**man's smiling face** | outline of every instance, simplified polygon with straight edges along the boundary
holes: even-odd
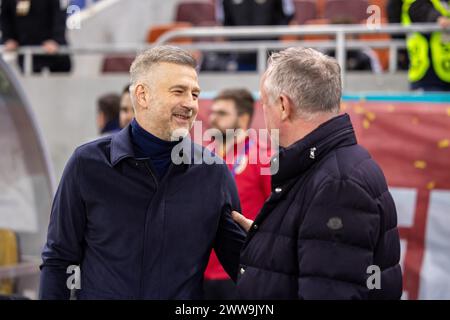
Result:
[[[152,133],[165,140],[170,140],[180,132],[188,133],[192,127],[198,113],[198,97],[200,93],[197,73],[195,69],[189,66],[181,65],[170,63],[158,63],[150,68],[149,80],[147,84],[150,98],[146,109],[142,110],[143,114],[142,120],[146,123],[146,127],[152,128]]]

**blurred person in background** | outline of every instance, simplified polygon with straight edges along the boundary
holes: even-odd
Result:
[[[195,143],[186,136],[191,129],[198,113],[199,88],[196,61],[188,52],[173,46],[157,46],[138,55],[131,66],[131,97],[136,116],[130,124],[118,133],[83,145],[76,149],[66,166],[53,202],[47,238],[42,254],[40,299],[70,299],[67,268],[79,265],[80,285],[75,295],[77,299],[203,299],[203,276],[213,247],[230,278],[236,280],[239,263],[239,255],[245,236],[243,230],[232,220],[231,211],[240,208],[238,193],[231,173],[222,160]],[[210,154],[212,164],[194,162],[198,155]]]
[[[130,88],[129,84],[123,89],[120,104],[120,128],[123,128],[127,126],[133,120],[134,116],[134,111],[131,99]]]
[[[382,68],[378,57],[376,53],[373,49],[368,46],[364,46],[364,47],[356,49],[348,49],[346,52],[346,69],[350,71],[371,71],[378,74],[382,73]],[[354,19],[344,18],[336,18],[331,21],[331,24],[342,25],[349,25],[357,23]],[[331,50],[327,50],[325,53],[331,57],[335,57],[335,49]],[[345,38],[348,40],[357,40],[357,36],[353,35],[349,35]]]
[[[388,19],[389,23],[401,23],[402,15],[402,8],[404,0],[389,0],[386,6],[387,14]],[[408,54],[406,49],[398,49],[397,67],[400,70],[408,70],[409,61]],[[392,34],[391,37],[395,39],[405,40],[406,38],[405,34]]]
[[[97,126],[98,130],[101,135],[107,135],[115,133],[120,130],[119,120],[119,116],[121,99],[119,95],[112,93],[106,94],[100,97],[97,102]]]
[[[2,33],[2,41],[6,51],[14,51],[20,48],[20,46],[40,46],[49,55],[33,55],[32,60],[34,73],[39,73],[47,68],[50,72],[70,72],[71,68],[71,58],[67,55],[58,54],[59,46],[67,44],[65,33],[68,1],[54,0],[2,0],[0,17]],[[22,73],[24,70],[24,56],[19,54],[18,60]]]
[[[254,219],[271,192],[270,175],[262,175],[260,170],[263,166],[259,163],[253,163],[249,160],[250,154],[259,154],[260,150],[267,155],[267,148],[260,145],[258,141],[245,133],[250,127],[254,111],[254,100],[251,93],[247,89],[227,89],[222,91],[214,99],[209,120],[211,127],[219,130],[223,137],[222,144],[215,146],[216,152],[223,158],[233,160],[228,166],[236,182],[243,212],[247,218]],[[214,252],[211,255],[208,267],[205,273],[205,298],[213,300],[228,300],[237,298],[235,284],[228,276],[222,267]]]
[[[278,130],[280,150],[273,158],[272,195],[265,203],[254,222],[234,211],[233,216],[249,232],[241,253],[240,272],[237,285],[240,299],[400,299],[402,292],[402,272],[400,266],[400,244],[395,204],[389,190],[382,170],[363,147],[358,145],[352,123],[348,114],[339,115],[342,90],[340,66],[337,61],[313,49],[289,48],[271,56],[260,84],[261,98],[267,130]]]
[[[103,1],[102,0],[67,0],[69,1],[70,1],[70,5],[75,5],[82,9],[94,4],[99,1]]]
[[[295,11],[293,0],[216,0],[216,19],[224,26],[249,26],[288,25],[294,15]],[[257,57],[256,53],[218,53],[213,52],[204,55],[204,60],[202,66],[202,70],[215,71],[249,71],[256,70]],[[277,39],[262,38],[254,39],[250,38],[246,39],[239,38],[234,41],[273,40]]]
[[[442,31],[438,31],[430,33],[420,33],[416,32],[407,37],[407,42],[410,64],[408,75],[412,90],[437,91],[450,91],[450,1],[430,0],[404,0],[402,8],[402,25],[409,25],[412,23],[437,23],[442,27]]]

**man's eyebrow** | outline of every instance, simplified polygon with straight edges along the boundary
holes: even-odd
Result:
[[[181,89],[186,90],[187,88],[187,86],[181,85],[175,85],[171,87],[170,86],[170,90],[177,89]]]
[[[170,90],[178,89],[187,90],[189,89],[188,86],[182,85],[175,85],[171,87],[170,86]],[[199,92],[201,91],[199,87],[195,87],[191,90],[195,92]]]

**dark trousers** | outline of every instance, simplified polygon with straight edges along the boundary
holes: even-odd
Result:
[[[70,56],[66,55],[33,55],[32,60],[33,60],[32,67],[32,73],[42,73],[43,69],[48,68],[50,72],[60,73],[63,72],[71,72],[71,61]],[[22,72],[24,72],[24,60],[25,60],[23,55],[19,55],[18,60],[19,66]]]

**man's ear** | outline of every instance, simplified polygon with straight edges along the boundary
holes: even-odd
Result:
[[[280,108],[281,120],[283,121],[291,117],[292,117],[294,111],[293,108],[294,107],[289,97],[283,94],[281,94],[279,98],[280,100]]]
[[[135,97],[137,106],[142,107],[140,108],[147,109],[148,107],[149,97],[149,93],[148,89],[145,85],[141,84],[138,84],[135,89],[134,92]]]
[[[101,130],[106,124],[105,115],[103,112],[99,111],[97,114],[97,118],[96,119],[97,123],[97,127]]]

